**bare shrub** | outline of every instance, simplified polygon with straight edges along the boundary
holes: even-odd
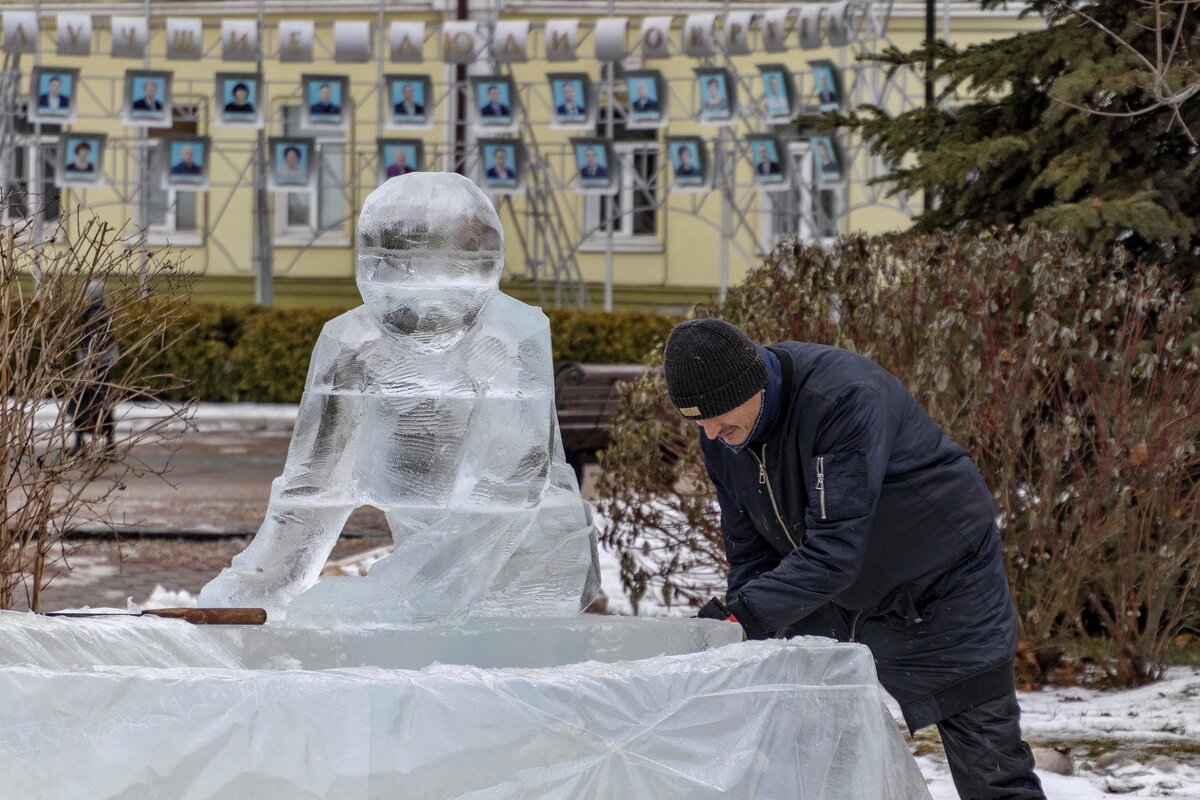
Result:
[[[721,315],[762,343],[793,339],[835,344],[868,355],[901,378],[940,424],[970,453],[994,492],[1024,638],[1037,648],[1078,636],[1098,654],[1114,644],[1117,658],[1105,662],[1114,681],[1131,685],[1157,677],[1166,644],[1197,617],[1197,581],[1200,576],[1200,526],[1197,519],[1200,427],[1200,355],[1187,337],[1195,323],[1177,287],[1157,271],[1137,265],[1119,251],[1104,257],[1084,254],[1070,237],[1034,231],[961,238],[942,236],[845,237],[827,250],[786,242],[717,308],[699,309],[699,315]],[[721,555],[719,520],[696,443],[697,432],[670,407],[659,371],[653,371],[627,391],[609,452],[602,454],[601,509],[612,521],[604,540],[622,553],[623,581],[633,597],[655,590],[670,602],[695,604],[712,593],[711,583],[693,581],[696,565]],[[663,443],[675,459],[661,458]]]
[[[149,364],[170,342],[165,333],[182,312],[187,285],[176,263],[163,253],[147,257],[127,244],[124,232],[94,218],[69,220],[52,238],[62,244],[45,246],[30,240],[30,222],[0,227],[0,340],[4,344],[0,367],[0,462],[3,484],[0,507],[0,608],[10,608],[23,589],[29,608],[39,610],[49,564],[70,555],[68,533],[82,525],[110,527],[110,511],[130,476],[163,472],[139,460],[135,447],[172,440],[180,431],[188,406],[160,407],[156,398],[179,385],[172,376],[155,374]],[[116,410],[119,424],[110,427],[108,414]]]

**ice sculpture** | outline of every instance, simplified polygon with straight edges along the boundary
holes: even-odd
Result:
[[[503,231],[492,203],[470,180],[452,173],[414,173],[387,181],[367,197],[357,225],[357,283],[365,304],[327,323],[315,347],[283,475],[274,480],[267,515],[251,544],[199,596],[200,605],[266,607],[272,619],[314,625],[336,622],[385,623],[448,621],[473,616],[574,614],[590,601],[599,583],[592,515],[564,458],[555,418],[549,324],[540,311],[502,294],[498,288],[504,253]],[[366,578],[335,578],[313,585],[350,512],[364,504],[383,510],[395,542],[395,552],[376,564]]]

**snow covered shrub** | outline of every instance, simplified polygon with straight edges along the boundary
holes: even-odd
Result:
[[[717,308],[698,308],[697,316],[722,316],[762,343],[794,339],[836,344],[873,358],[902,379],[936,420],[970,453],[994,492],[1024,639],[1047,647],[1071,637],[1117,657],[1105,662],[1113,680],[1129,685],[1155,678],[1169,639],[1197,618],[1197,581],[1200,577],[1200,520],[1196,477],[1200,475],[1200,356],[1188,336],[1196,324],[1179,290],[1156,270],[1140,267],[1120,251],[1103,256],[1085,254],[1070,237],[1035,230],[956,238],[943,235],[844,237],[827,250],[786,241]],[[654,590],[673,603],[697,603],[713,592],[712,581],[694,581],[699,566],[721,557],[719,519],[699,453],[696,431],[671,408],[658,370],[631,387],[614,426],[614,445],[602,456],[601,509],[612,521],[604,540],[622,553],[623,578],[632,598]]]

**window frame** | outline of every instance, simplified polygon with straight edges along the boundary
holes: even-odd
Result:
[[[299,135],[314,136],[316,177],[311,186],[296,192],[274,193],[274,244],[278,246],[319,247],[343,248],[351,245],[351,237],[346,228],[354,217],[350,210],[351,200],[344,196],[350,180],[349,159],[353,156],[343,133],[330,131],[314,132],[301,126],[302,108],[299,104],[281,107],[279,121],[284,136]],[[342,192],[343,216],[336,224],[323,229],[320,225],[321,206],[326,192]],[[324,169],[326,148],[332,145],[339,148],[342,161],[342,177],[336,187],[327,188],[321,179]],[[294,195],[308,196],[307,224],[290,224],[290,199]]]
[[[817,174],[811,140],[804,139],[788,142],[786,150],[792,182],[780,192],[764,192],[760,213],[761,253],[768,253],[784,236],[795,235],[802,243],[829,246],[840,233],[841,220],[845,213],[845,182],[829,183],[820,181]],[[781,229],[777,224],[781,211],[778,207],[780,194],[785,196],[790,208],[796,208],[793,215],[795,226]],[[834,213],[827,217],[819,207],[824,199],[831,199],[834,205]]]
[[[615,218],[612,236],[614,250],[626,252],[662,252],[664,248],[662,237],[662,203],[660,199],[663,149],[657,139],[614,140],[613,145],[615,160],[621,171],[618,192],[619,208],[631,210]],[[581,252],[604,252],[607,248],[608,233],[601,211],[611,200],[612,195],[590,194],[583,197],[582,223],[585,236],[579,247]],[[654,203],[651,209],[654,220],[654,233],[634,233],[637,194],[646,190],[646,181],[650,182]],[[641,176],[637,171],[637,156],[644,153],[652,155],[654,160]]]

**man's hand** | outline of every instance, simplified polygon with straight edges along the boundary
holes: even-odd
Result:
[[[737,622],[737,619],[718,598],[714,597],[708,601],[705,605],[700,608],[696,616],[698,618]]]

